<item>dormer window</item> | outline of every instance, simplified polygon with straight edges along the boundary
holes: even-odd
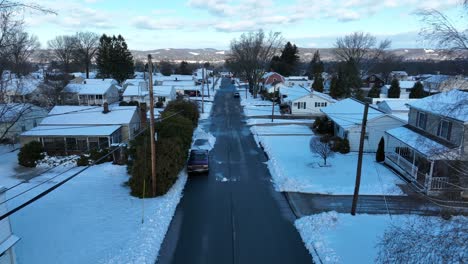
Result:
[[[445,139],[450,140],[450,136],[451,132],[452,124],[450,121],[445,120],[441,120],[439,124],[437,132],[437,136],[438,136]]]
[[[420,128],[424,130],[426,129],[427,117],[426,113],[420,112],[418,112],[416,124],[418,128]]]

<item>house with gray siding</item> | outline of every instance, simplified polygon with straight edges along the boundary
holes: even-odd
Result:
[[[452,90],[411,102],[407,105],[410,107],[408,125],[386,131],[386,157],[385,162],[403,175],[422,191],[430,195],[451,194],[451,195],[468,197],[467,189],[468,183],[468,91]]]

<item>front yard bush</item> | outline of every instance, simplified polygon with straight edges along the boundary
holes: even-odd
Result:
[[[89,164],[89,159],[88,157],[84,155],[80,155],[80,156],[77,161],[77,166],[88,166]]]
[[[315,121],[313,125],[313,129],[320,134],[326,134],[333,135],[334,131],[333,124],[334,123],[330,120],[325,116],[326,117],[316,117]]]
[[[105,158],[102,158],[105,156],[109,154],[109,149],[104,149],[98,150],[92,149],[94,150],[91,150],[89,158],[90,159],[97,164],[101,164],[107,162],[112,161],[112,155],[110,155]]]
[[[44,158],[43,152],[43,148],[41,143],[37,141],[31,141],[23,146],[20,150],[18,154],[18,163],[23,166],[28,167],[36,167],[36,162]]]
[[[348,139],[343,139],[340,145],[340,153],[345,154],[350,152],[350,147]]]

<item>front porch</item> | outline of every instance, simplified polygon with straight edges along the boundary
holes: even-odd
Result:
[[[432,155],[422,152],[409,141],[390,134],[386,132],[385,163],[397,171],[422,191],[430,195],[438,195],[447,192],[460,191],[459,184],[459,172],[457,169],[458,161],[448,159],[447,156],[436,155]]]

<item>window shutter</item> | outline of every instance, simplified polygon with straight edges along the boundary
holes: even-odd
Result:
[[[443,120],[439,121],[439,123],[437,131],[437,136],[440,136],[441,134],[441,129],[443,121],[441,121]]]

